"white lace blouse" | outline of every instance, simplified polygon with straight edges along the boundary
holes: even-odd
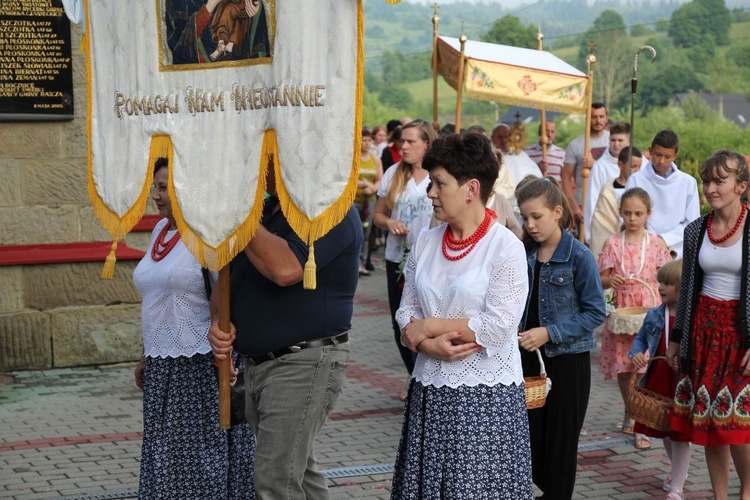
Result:
[[[495,223],[467,256],[457,261],[450,261],[444,257],[441,247],[442,237],[447,226],[443,224],[422,234],[412,250],[405,268],[405,283],[402,300],[395,317],[401,329],[409,322],[411,316],[422,319],[430,317],[448,319],[469,318],[469,326],[475,333],[477,343],[484,348],[465,359],[451,362],[432,358],[422,353],[418,355],[413,377],[424,385],[457,387],[461,386],[522,384],[523,378],[517,331],[524,309],[528,291],[527,261],[523,245],[515,235],[505,227]]]
[[[157,236],[167,222],[165,218],[156,225],[153,232],[149,249],[134,271],[133,278],[136,286],[142,297],[142,331],[145,356],[166,358],[209,353],[211,348],[207,338],[207,332],[210,326],[210,313],[201,266],[188,250],[181,239],[176,245],[161,261],[156,262],[152,259],[150,250]],[[174,236],[176,231],[168,231],[167,240]],[[212,273],[211,280],[215,282],[216,274]]]

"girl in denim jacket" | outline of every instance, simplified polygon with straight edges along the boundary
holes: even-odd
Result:
[[[554,383],[544,407],[528,411],[531,438],[533,482],[544,492],[543,499],[571,499],[574,490],[577,462],[578,438],[583,425],[589,398],[591,379],[590,351],[597,347],[592,331],[605,321],[605,304],[598,269],[592,253],[565,229],[571,225],[572,218],[566,197],[554,181],[546,178],[530,181],[519,190],[517,197],[524,225],[524,241],[526,245],[530,293],[520,327],[519,342],[521,349],[524,376],[538,376],[539,366],[535,352],[540,347],[548,376]]]
[[[675,260],[667,263],[659,269],[657,276],[659,291],[663,304],[648,311],[641,328],[634,341],[628,356],[636,368],[640,369],[648,366],[648,359],[656,356],[666,356],[669,334],[673,324],[676,311],[682,272],[682,260]],[[691,455],[688,435],[676,431],[664,432],[650,428],[640,423],[635,423],[635,432],[642,433],[650,437],[663,438],[664,446],[672,464],[672,470],[664,482],[663,489],[668,492],[667,500],[684,500],[683,487],[687,477]],[[670,398],[674,396],[676,387],[676,373],[665,360],[656,360],[652,364],[641,381],[641,386]],[[648,350],[649,358],[644,353]]]

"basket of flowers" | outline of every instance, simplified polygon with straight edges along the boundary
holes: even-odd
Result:
[[[669,419],[672,406],[672,399],[640,386],[634,385],[635,377],[631,378],[631,388],[628,399],[627,406],[628,414],[637,422],[659,431],[666,432],[670,430],[670,426]],[[665,356],[657,356],[649,360],[650,363],[658,359],[664,360]]]
[[[637,277],[632,277],[631,279],[638,282],[647,288],[651,295],[652,301],[652,307],[647,307],[643,306],[639,307],[630,307],[616,308],[609,316],[608,327],[611,332],[615,334],[635,335],[639,331],[647,312],[656,305],[656,295],[653,289],[649,284]]]

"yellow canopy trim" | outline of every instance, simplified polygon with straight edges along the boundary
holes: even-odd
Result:
[[[587,76],[522,66],[466,56],[464,60],[462,84],[465,96],[474,99],[492,101],[529,108],[566,113],[585,113],[588,105],[587,96],[589,80]],[[460,63],[460,52],[442,39],[438,39],[437,47],[438,61],[438,72],[452,88],[458,91],[458,67]]]
[[[496,101],[540,109],[544,108],[551,111],[584,113],[587,105],[586,95],[587,79],[578,77],[551,73],[528,68],[524,68],[475,60],[466,60],[464,83],[466,95],[475,99]]]

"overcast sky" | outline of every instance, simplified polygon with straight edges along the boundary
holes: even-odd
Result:
[[[535,3],[541,3],[545,0],[536,1],[532,0],[437,0],[437,4],[446,4],[455,3],[459,1],[465,1],[469,3],[493,3],[502,4],[507,7],[513,8],[521,5]],[[750,7],[750,0],[725,0],[725,3],[730,7],[737,6],[746,7],[746,8]],[[408,2],[415,3],[432,4],[436,0],[403,0]],[[689,0],[677,0],[683,3]],[[589,3],[593,3],[593,0],[589,0]]]
[[[446,4],[455,3],[459,1],[465,1],[469,3],[496,3],[498,4],[502,3],[503,5],[511,8],[525,4],[534,3],[533,0],[464,0],[437,0],[437,4]],[[412,3],[417,3],[428,4],[432,5],[436,0],[402,0]]]

